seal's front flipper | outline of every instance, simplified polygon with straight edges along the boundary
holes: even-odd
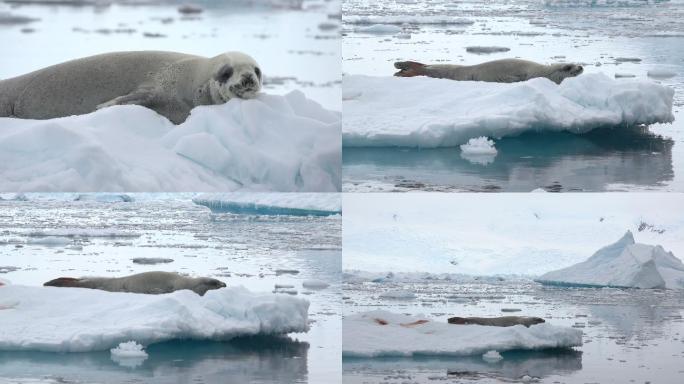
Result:
[[[426,65],[418,62],[410,61],[405,61],[401,62],[394,62],[394,67],[401,70],[397,72],[393,76],[406,77],[411,77],[416,76],[425,75],[425,70]]]
[[[155,94],[150,90],[140,89],[132,92],[126,95],[120,96],[113,99],[104,103],[99,104],[96,108],[100,109],[116,105],[139,105],[143,106],[148,107],[152,106],[155,100]]]

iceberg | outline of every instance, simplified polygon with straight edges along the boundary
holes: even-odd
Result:
[[[423,77],[377,77],[358,75],[345,76],[343,80],[343,106],[344,112],[343,145],[349,147],[383,147],[393,146],[426,148],[451,147],[467,143],[469,139],[483,136],[497,139],[530,131],[566,131],[579,134],[599,128],[616,127],[674,121],[672,113],[674,90],[651,81],[614,79],[599,73],[568,78],[558,85],[543,77],[516,83],[498,83],[448,80]]]
[[[83,115],[44,120],[29,120],[0,117],[0,184],[7,191],[148,192],[161,191],[168,192],[197,191],[202,192],[246,190],[296,192],[337,192],[340,188],[341,146],[341,113],[327,110],[297,90],[283,96],[263,94],[252,100],[233,99],[223,105],[201,106],[194,108],[186,121],[177,126],[152,110],[136,105],[114,106]]]
[[[0,313],[0,350],[16,351],[23,350],[53,352],[79,352],[109,350],[133,339],[144,346],[165,341],[184,339],[205,340],[227,340],[242,336],[263,335],[282,335],[287,333],[308,331],[308,300],[267,293],[253,293],[242,287],[225,288],[208,292],[202,297],[188,290],[175,291],[169,294],[153,295],[109,292],[89,289],[6,285],[0,287],[0,296],[4,303],[13,303]]]
[[[502,352],[512,350],[535,350],[557,348],[569,348],[582,345],[582,331],[575,328],[554,326],[547,323],[534,325],[527,328],[522,325],[502,327],[471,325],[457,325],[432,321],[420,316],[397,314],[381,310],[353,314],[344,318],[343,357],[390,357],[433,356],[459,356],[482,355],[492,350]]]
[[[670,252],[665,251],[661,245],[656,246],[636,243],[632,234],[629,230],[622,238],[615,243],[601,248],[587,260],[566,268],[549,272],[534,280],[545,285],[597,287],[633,288],[684,289],[684,264]]]
[[[341,214],[341,199],[338,194],[320,193],[299,193],[295,194],[287,193],[245,193],[236,192],[223,194],[203,194],[193,199],[193,203],[208,207],[213,213],[225,213],[259,215],[319,216],[328,216]]]

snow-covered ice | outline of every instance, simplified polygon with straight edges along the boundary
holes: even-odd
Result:
[[[185,122],[177,126],[153,111],[139,106],[115,106],[84,115],[45,120],[0,119],[0,185],[7,191],[224,191],[240,190],[313,191],[336,191],[340,189],[341,150],[340,145],[341,114],[324,108],[297,90],[283,96],[263,94],[252,100],[234,99],[223,105],[196,107]]]
[[[674,89],[649,81],[627,80],[618,81],[600,73],[565,79],[559,86],[544,77],[512,84],[460,81],[422,77],[405,78],[353,75],[343,77],[343,87],[346,95],[355,95],[343,101],[344,114],[343,145],[348,146],[366,147],[375,146],[399,146],[429,148],[454,146],[466,143],[471,138],[482,136],[497,138],[518,135],[527,131],[565,131],[583,133],[599,128],[673,121],[672,113]]]
[[[341,198],[338,194],[330,193],[299,193],[295,194],[289,193],[236,193],[210,194],[203,194],[194,198],[192,202],[208,207],[215,212],[224,212],[240,214],[259,214],[270,215],[327,216],[341,213]]]
[[[582,345],[582,331],[575,328],[556,326],[546,323],[532,326],[528,328],[521,325],[510,327],[497,327],[473,325],[457,325],[432,321],[424,317],[399,314],[381,310],[377,310],[346,316],[343,321],[344,334],[343,343],[343,357],[418,356],[422,355],[439,356],[458,356],[481,355],[491,350],[503,351],[516,350],[534,350],[552,348],[569,348]]]
[[[482,355],[483,360],[493,363],[497,362],[503,359],[499,352],[495,350],[491,350]]]
[[[585,261],[559,270],[548,272],[535,280],[543,284],[581,286],[636,288],[653,288],[684,289],[684,264],[670,252],[665,251],[661,245],[654,246],[636,243],[632,234],[629,230],[622,238],[615,243],[604,247],[600,249]]]
[[[242,287],[213,290],[201,297],[187,289],[161,295],[152,295],[125,293],[115,293],[89,289],[8,285],[0,288],[4,302],[14,301],[19,303],[0,315],[0,350],[25,350],[55,352],[79,352],[105,350],[116,347],[119,343],[134,340],[143,345],[176,339],[227,340],[240,336],[259,335],[277,335],[308,330],[308,301],[287,296],[262,293],[253,293]]]
[[[379,297],[383,299],[400,300],[410,300],[416,298],[415,293],[409,290],[401,289],[392,290],[381,293]]]

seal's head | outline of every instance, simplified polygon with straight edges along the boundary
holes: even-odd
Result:
[[[560,64],[554,64],[550,66],[551,70],[548,76],[548,78],[558,84],[560,84],[565,78],[578,76],[583,72],[583,68],[581,65],[569,63],[564,63]]]
[[[219,101],[226,102],[233,98],[249,99],[255,97],[261,88],[262,80],[262,75],[261,70],[256,62],[252,57],[240,52],[227,52],[211,59],[212,69],[212,76],[209,85],[212,96]]]
[[[226,284],[216,279],[205,277],[201,277],[196,279],[191,289],[202,297],[208,290],[220,289],[226,287]]]

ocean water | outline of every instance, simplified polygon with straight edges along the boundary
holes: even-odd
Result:
[[[193,203],[191,194],[152,194],[134,195],[131,202],[92,201],[89,194],[81,201],[73,201],[75,194],[29,195],[27,201],[0,201],[0,276],[14,284],[37,285],[56,277],[105,276],[122,276],[146,271],[163,270],[218,278],[230,286],[241,285],[256,292],[272,292],[276,284],[292,284],[298,295],[311,301],[309,315],[311,326],[310,332],[279,337],[242,338],[227,342],[176,341],[151,345],[146,349],[150,357],[138,366],[121,366],[110,358],[109,351],[71,354],[31,352],[0,352],[0,382],[54,382],[109,383],[135,382],[164,383],[194,382],[201,383],[224,383],[227,377],[236,382],[272,383],[300,383],[339,382],[341,369],[340,354],[341,320],[340,280],[341,262],[341,216],[315,217],[238,215],[223,213],[214,214],[207,208]],[[103,228],[128,235],[101,237],[37,236],[35,232],[53,229],[78,229],[86,231]],[[147,265],[133,263],[132,258],[155,257],[174,259],[170,263]],[[331,285],[323,290],[302,289],[302,281],[317,278]],[[276,270],[293,270],[298,272],[282,274]]]
[[[583,64],[586,73],[629,74],[646,81],[648,70],[664,70],[674,72],[676,76],[665,79],[651,79],[675,89],[674,124],[653,124],[647,127],[624,127],[581,135],[533,133],[495,141],[499,152],[493,162],[477,164],[461,158],[459,148],[424,149],[388,148],[345,148],[343,154],[343,190],[348,191],[530,191],[538,188],[554,191],[684,191],[684,109],[684,2],[678,1],[534,1],[530,0],[498,1],[378,1],[348,0],[343,2],[343,73],[389,76],[395,72],[393,62],[400,60],[469,65],[502,58],[519,58],[544,63],[565,61]],[[473,24],[433,24],[415,23],[400,25],[407,39],[391,34],[380,35],[357,32],[353,17],[408,16],[416,17],[465,18]],[[468,46],[505,46],[511,51],[488,54],[466,53]]]
[[[21,1],[8,3],[0,2],[0,38],[5,42],[0,60],[0,79],[13,77],[51,65],[77,58],[108,52],[140,50],[167,50],[212,57],[227,51],[243,51],[256,59],[264,74],[264,92],[278,94],[299,90],[329,109],[340,110],[340,36],[339,29],[340,1],[304,0],[298,10],[283,5],[296,2],[274,1],[275,6],[264,6],[272,2],[232,1],[197,1],[205,10],[199,14],[184,15],[178,12],[177,7],[188,2],[159,0],[155,1],[140,1],[138,5],[127,5],[125,1],[113,1],[111,5],[93,6],[27,4]],[[2,23],[2,13],[38,20],[25,23]]]

